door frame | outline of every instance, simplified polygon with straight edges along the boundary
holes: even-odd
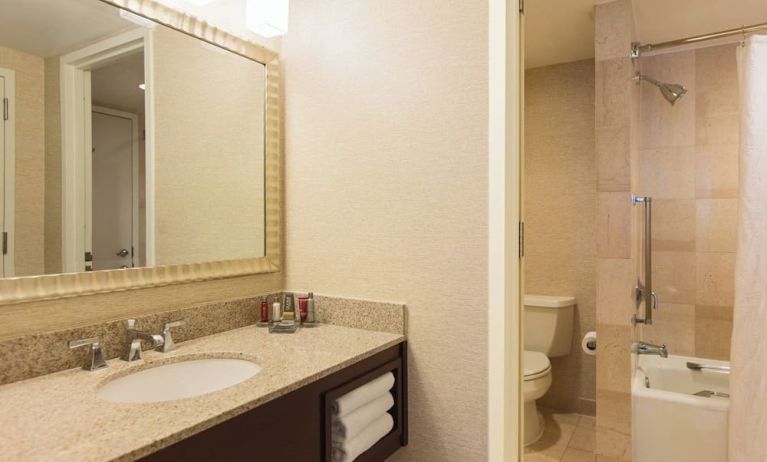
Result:
[[[15,276],[15,268],[15,117],[16,113],[15,90],[15,71],[0,67],[0,77],[4,78],[5,96],[8,100],[8,120],[3,121],[4,130],[3,145],[2,172],[0,178],[2,185],[0,189],[0,203],[3,207],[3,214],[0,232],[7,232],[7,240],[6,245],[7,253],[0,255],[2,262],[0,266],[0,277],[6,278]],[[0,101],[0,118],[3,117],[2,101]]]
[[[136,260],[140,254],[139,225],[139,165],[140,143],[138,122],[139,118],[137,114],[113,109],[105,107],[93,105],[92,112],[131,120],[132,130],[131,154],[132,158],[131,164],[132,186],[132,218],[131,241],[132,248],[131,257],[132,267],[138,266]],[[86,250],[92,250],[92,200],[88,200],[92,197],[92,156],[85,155],[85,169],[86,173],[85,182],[85,210],[85,228]],[[88,145],[92,146],[92,128],[86,131],[86,136],[90,138]]]
[[[94,69],[131,54],[144,50],[145,98],[145,149],[146,241],[145,245],[146,265],[151,266],[154,262],[154,133],[153,76],[151,50],[152,35],[150,29],[139,28],[118,35],[62,56],[60,62],[62,164],[62,273],[86,271],[85,257],[86,241],[86,221],[92,218],[87,216],[90,208],[86,206],[86,177],[90,179],[86,160],[90,155],[92,146],[90,134],[92,105],[90,72]]]
[[[492,462],[510,462],[522,460],[523,453],[522,432],[523,425],[522,374],[522,261],[520,236],[521,210],[522,133],[523,15],[517,3],[504,0],[489,0],[489,47],[488,192],[488,460]]]

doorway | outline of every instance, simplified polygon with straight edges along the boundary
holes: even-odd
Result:
[[[90,245],[86,244],[86,248],[90,248],[92,256],[91,270],[101,270],[127,268],[138,266],[139,241],[139,182],[138,178],[139,162],[139,125],[138,115],[94,105],[92,113],[92,135],[91,178],[85,180],[92,186],[87,190],[86,203],[91,204],[91,220],[86,220],[86,239],[90,238]]]
[[[145,46],[151,35],[146,30],[134,30],[66,55],[61,60],[62,98],[62,154],[63,174],[62,257],[64,272],[75,272],[139,267],[147,265],[147,231],[151,226],[151,202],[146,191],[151,179],[146,177],[144,165],[151,161],[151,143],[147,142],[147,127],[151,127],[151,81]]]

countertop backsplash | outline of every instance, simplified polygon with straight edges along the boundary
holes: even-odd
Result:
[[[126,332],[126,318],[86,326],[33,334],[0,341],[0,385],[5,384],[80,366],[86,361],[87,349],[70,350],[66,344],[71,340],[99,336],[106,359],[120,358],[127,343]],[[220,301],[170,309],[160,312],[137,317],[137,326],[141,330],[160,334],[164,323],[183,319],[187,322],[184,326],[174,329],[173,336],[177,343],[255,324],[258,320],[261,299],[265,297],[270,305],[273,301],[282,300],[284,292]],[[315,294],[317,315],[321,323],[368,330],[402,334],[406,332],[405,304],[353,299]]]

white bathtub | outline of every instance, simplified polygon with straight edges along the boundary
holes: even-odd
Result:
[[[727,443],[729,398],[720,396],[702,397],[693,394],[706,390],[722,394],[729,394],[729,373],[709,370],[695,371],[686,368],[687,361],[714,365],[729,366],[726,362],[679,356],[660,357],[653,355],[639,355],[632,384],[632,434],[633,462],[727,462]]]

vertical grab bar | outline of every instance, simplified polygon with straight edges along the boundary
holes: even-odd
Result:
[[[652,289],[652,248],[651,244],[652,236],[652,198],[647,196],[639,196],[632,193],[632,205],[644,205],[645,216],[644,231],[644,284],[638,284],[636,288],[636,294],[637,308],[643,300],[645,307],[645,314],[644,319],[640,319],[635,314],[632,318],[632,324],[644,324],[648,325],[652,324],[653,309],[657,308],[657,300],[655,294]]]

